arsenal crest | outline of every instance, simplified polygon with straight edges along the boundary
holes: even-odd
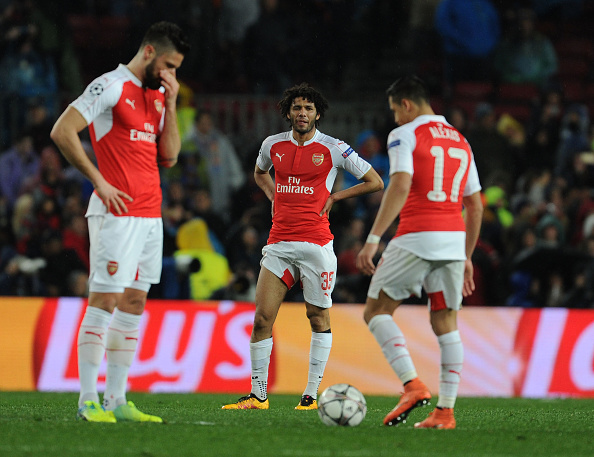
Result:
[[[324,155],[321,153],[316,153],[312,155],[312,160],[314,164],[314,165],[319,166],[323,163],[324,159]]]
[[[162,112],[163,106],[162,102],[158,99],[156,99],[157,100],[154,100],[155,108],[159,114],[160,113]]]
[[[107,272],[112,276],[117,272],[118,268],[118,263],[115,261],[109,261],[107,264]]]

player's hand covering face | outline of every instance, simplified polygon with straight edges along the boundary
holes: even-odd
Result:
[[[170,51],[157,56],[146,66],[145,70],[144,85],[150,89],[157,90],[162,86],[164,86],[166,90],[169,88],[168,84],[175,80],[176,69],[180,67],[183,60],[183,55],[174,51]],[[171,75],[168,79],[166,75]]]

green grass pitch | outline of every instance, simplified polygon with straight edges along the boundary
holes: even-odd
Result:
[[[219,409],[222,404],[236,399],[236,395],[180,394],[151,394],[129,393],[128,399],[134,401],[141,410],[163,416],[167,424],[131,423],[105,424],[88,423],[75,420],[77,393],[0,392],[0,456],[63,457],[75,456],[90,457],[182,457],[186,456],[281,457],[427,457],[468,456],[473,457],[594,456],[594,399],[562,399],[546,400],[483,398],[459,398],[456,407],[457,430],[414,430],[413,423],[422,419],[432,410],[433,405],[413,411],[407,423],[397,427],[382,426],[382,418],[395,404],[396,398],[367,396],[368,413],[359,427],[328,427],[322,424],[315,411],[294,411],[299,395],[270,395],[271,410],[228,411]]]

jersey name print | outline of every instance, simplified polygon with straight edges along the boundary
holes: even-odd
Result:
[[[140,82],[126,66],[120,65],[117,69],[103,75],[92,82],[84,93],[70,105],[80,112],[87,122],[98,167],[108,182],[132,197],[132,202],[125,201],[129,212],[121,215],[141,217],[161,217],[161,201],[160,180],[157,162],[157,147],[159,134],[162,129],[165,114],[164,103],[164,95],[162,91],[143,88]]]
[[[275,191],[273,225],[269,235],[268,244],[284,241],[300,241],[309,242],[323,246],[333,239],[327,215],[319,216],[329,196],[339,169],[344,169],[359,179],[371,168],[370,164],[358,156],[349,145],[334,138],[317,131],[312,139],[300,147],[293,138],[291,131],[274,135],[264,140],[256,163],[260,169],[267,171],[274,166]]]

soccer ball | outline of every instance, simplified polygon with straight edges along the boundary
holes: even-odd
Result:
[[[367,410],[366,401],[363,395],[358,389],[351,385],[344,383],[333,385],[324,390],[318,399],[318,413],[321,420],[324,424],[331,426],[356,426],[360,424],[364,418]]]

